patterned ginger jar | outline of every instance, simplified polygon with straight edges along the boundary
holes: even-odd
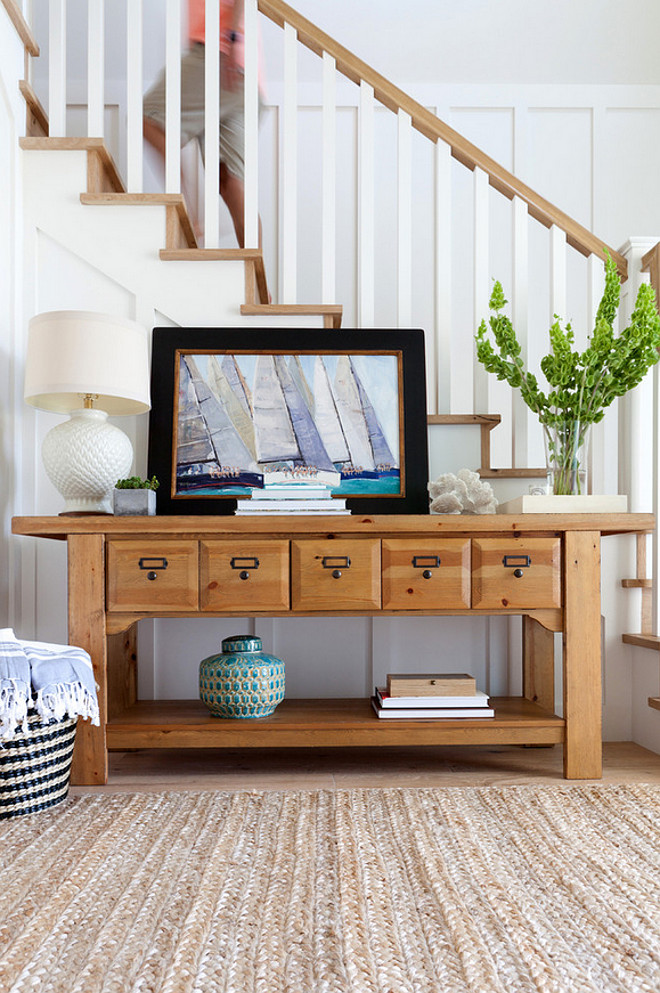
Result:
[[[262,642],[260,638],[249,635],[238,635],[222,640],[222,653],[210,656],[201,661],[199,669],[199,690],[201,699],[214,716],[229,718],[256,718],[270,716],[283,699],[285,692],[285,666],[283,661],[262,651]]]

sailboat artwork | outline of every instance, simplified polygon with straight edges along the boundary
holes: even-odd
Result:
[[[398,353],[340,353],[220,352],[190,353],[178,352],[178,375],[175,426],[176,475],[174,496],[250,497],[253,492],[283,487],[299,489],[301,495],[323,487],[332,497],[347,495],[392,496],[401,495],[400,363]]]

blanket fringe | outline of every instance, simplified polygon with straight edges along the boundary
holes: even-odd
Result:
[[[29,687],[22,680],[4,677],[0,686],[0,742],[10,740],[20,731],[27,734],[27,714],[29,703]]]
[[[95,697],[84,687],[79,683],[59,683],[49,685],[38,691],[33,705],[43,721],[56,720],[61,720],[65,717],[80,717],[90,719],[92,724],[99,726],[100,720],[98,703]]]

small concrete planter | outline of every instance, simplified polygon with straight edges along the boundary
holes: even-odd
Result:
[[[113,488],[113,508],[114,514],[119,516],[126,515],[151,516],[156,514],[156,492],[152,489],[123,489]]]

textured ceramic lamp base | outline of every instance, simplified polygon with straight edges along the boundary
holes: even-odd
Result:
[[[42,455],[46,474],[65,500],[64,514],[81,513],[112,513],[112,492],[117,479],[127,476],[132,466],[133,452],[130,440],[120,429],[108,423],[108,413],[94,409],[81,409],[72,412],[69,420],[53,428],[43,440]]]

